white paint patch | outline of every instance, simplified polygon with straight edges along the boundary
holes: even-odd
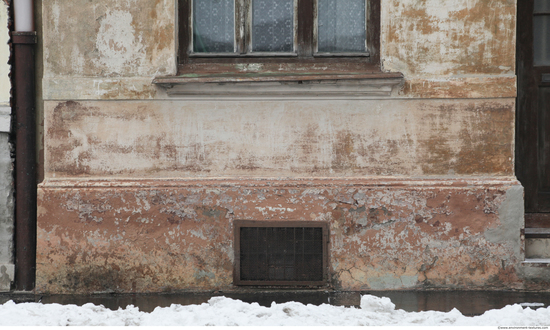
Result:
[[[105,75],[117,75],[123,72],[131,71],[127,67],[141,67],[141,63],[146,57],[145,49],[142,43],[142,37],[137,35],[132,24],[133,16],[128,12],[118,10],[108,11],[104,19],[102,19],[96,41],[96,46],[100,54],[99,59],[95,61],[101,65],[106,66],[109,72]]]
[[[11,108],[8,106],[1,106],[0,104],[0,132],[10,132],[11,124]]]
[[[53,2],[51,7],[53,23],[54,27],[54,32],[55,30],[56,34],[59,34],[59,30],[60,16],[60,7],[58,3],[57,2]]]
[[[294,212],[296,209],[280,207],[272,207],[268,206],[266,207],[254,207],[258,210],[265,216],[268,214],[268,211],[273,212],[281,213],[290,212]]]
[[[10,95],[11,85],[9,75],[10,69],[10,65],[8,64],[10,53],[10,49],[8,43],[9,39],[8,20],[8,10],[7,5],[3,2],[1,2],[0,7],[0,104],[9,104],[10,100]]]

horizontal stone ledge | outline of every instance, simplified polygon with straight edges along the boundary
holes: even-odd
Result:
[[[550,259],[527,259],[521,263],[522,266],[527,267],[535,267],[546,268],[550,268]]]
[[[214,94],[218,100],[231,99],[280,99],[282,95],[290,99],[342,99],[387,98],[390,94],[392,99],[405,99],[416,98],[420,99],[449,98],[479,99],[486,98],[516,98],[516,76],[445,77],[431,77],[401,78],[394,76],[390,78],[382,78],[374,75],[355,86],[358,82],[351,83],[352,79],[338,79],[346,77],[333,77],[334,79],[314,79],[305,84],[306,78],[289,82],[275,79],[275,86],[256,88],[265,90],[259,95],[256,90],[249,92],[245,85],[254,83],[241,81],[240,89],[245,97],[236,95],[228,86],[228,82],[218,81],[204,82],[187,78],[185,89],[181,84],[176,86],[173,78],[135,77],[48,77],[43,79],[43,100],[157,100],[184,99],[211,100]],[[272,85],[274,81],[266,81],[261,84]],[[207,87],[211,85],[220,85],[217,87]],[[297,86],[288,86],[293,83]],[[374,81],[379,80],[380,85]]]
[[[265,178],[192,178],[154,179],[80,179],[76,180],[66,179],[48,179],[38,185],[38,189],[97,188],[166,188],[181,187],[189,188],[196,187],[328,187],[332,186],[339,187],[433,187],[459,188],[470,187],[491,187],[520,185],[518,180],[510,177],[494,178],[428,178],[424,179],[384,178],[370,178],[363,177],[359,178],[295,178],[291,179]]]

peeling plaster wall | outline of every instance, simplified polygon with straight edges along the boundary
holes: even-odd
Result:
[[[0,1],[0,25],[1,29],[0,34],[0,106],[5,107],[10,105],[11,88],[11,84],[9,75],[11,66],[8,63],[10,56],[10,48],[8,44],[10,37],[9,38],[8,19],[8,14],[9,6],[4,2]],[[5,126],[1,124],[2,129],[3,131]]]
[[[385,0],[382,7],[383,35],[381,42],[385,69],[402,72],[408,77],[472,75],[515,75],[515,46],[516,2],[512,0],[456,0],[452,1],[438,0]]]
[[[8,4],[4,1],[0,1],[0,292],[10,290],[14,275],[13,244],[13,230],[14,226],[13,203],[13,161],[11,157],[11,145],[9,139],[9,135],[11,123],[11,109],[10,105],[11,85],[9,74],[10,74],[10,66],[8,63],[10,56],[8,20]]]
[[[44,52],[44,99],[151,99],[157,97],[156,89],[149,83],[154,76],[176,74],[176,0],[107,0],[97,1],[77,0],[73,1],[53,0],[43,4]],[[406,81],[402,96],[428,98],[449,97],[453,98],[472,97],[515,97],[515,44],[516,4],[514,0],[420,0],[381,0],[381,60],[385,70],[403,72]]]
[[[46,102],[46,177],[58,179],[76,177],[141,178],[262,176],[279,177],[418,176],[463,176],[480,175],[513,176],[513,137],[514,101],[507,99],[456,101],[451,100],[425,101],[418,100],[334,101],[291,101],[175,102],[171,101],[145,102]]]
[[[53,0],[42,2],[44,129],[44,181],[39,187],[37,292],[86,293],[97,291],[144,292],[196,289],[231,289],[233,260],[232,225],[233,219],[319,220],[330,223],[330,287],[345,290],[442,288],[483,289],[548,289],[548,269],[533,269],[522,265],[523,189],[514,179],[515,45],[516,3],[511,0],[381,0],[381,61],[384,70],[404,73],[404,86],[395,96],[358,100],[273,99],[269,100],[238,99],[230,100],[172,98],[151,82],[155,76],[176,74],[176,0]]]
[[[506,88],[515,89],[515,66],[516,0],[458,0],[454,1],[436,0],[382,0],[382,20],[381,53],[384,69],[404,73],[408,80],[405,95],[425,97],[434,94],[430,91],[433,84],[444,85],[443,89],[452,96],[457,83],[462,84],[464,78],[470,77],[485,80],[485,84],[496,84],[495,77],[507,78]]]
[[[107,0],[99,1],[77,0],[73,1],[53,0],[43,4],[44,49],[45,77],[69,76],[106,78],[111,77],[148,77],[158,75],[174,74],[176,69],[175,50],[175,0]]]
[[[521,250],[515,239],[500,232],[519,236],[520,225],[510,212],[517,208],[522,189],[514,181],[465,181],[460,183],[444,180],[410,182],[356,179],[343,181],[330,180],[278,181],[255,180],[200,181],[196,180],[180,181],[135,182],[89,183],[76,189],[71,182],[52,184],[39,191],[39,210],[37,291],[67,293],[106,292],[146,292],[150,291],[232,289],[233,248],[232,237],[232,220],[237,219],[306,220],[327,221],[330,226],[330,287],[343,290],[445,288],[496,289],[527,288],[515,272],[521,259]]]

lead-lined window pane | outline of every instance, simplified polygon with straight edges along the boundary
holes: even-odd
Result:
[[[293,52],[294,30],[294,0],[253,0],[252,5],[252,50],[255,52]]]
[[[365,19],[365,0],[318,0],[318,52],[330,52],[334,53],[343,52],[365,52],[366,28]]]
[[[235,9],[234,0],[193,0],[193,51],[196,53],[231,53],[235,51],[235,39],[234,34],[235,26],[234,22],[235,16]]]
[[[538,66],[550,66],[550,15],[542,15],[540,16],[534,16],[534,43],[533,41],[534,49],[534,64]]]

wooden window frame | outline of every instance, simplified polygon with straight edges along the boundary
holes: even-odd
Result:
[[[253,53],[235,54],[237,53],[223,54],[191,53],[192,46],[191,9],[191,0],[179,0],[178,5],[179,27],[178,75],[195,74],[238,74],[244,71],[250,72],[250,66],[256,67],[256,72],[276,72],[280,73],[300,71],[304,73],[344,74],[369,73],[380,73],[380,0],[366,0],[366,33],[367,53],[340,53],[315,53],[316,43],[314,39],[316,21],[315,16],[317,0],[297,0],[297,9],[298,14],[295,38],[295,54]],[[244,41],[237,38],[237,49],[243,51],[247,45]]]
[[[329,240],[330,234],[328,222],[314,221],[290,221],[256,220],[234,220],[233,225],[234,238],[233,242],[234,246],[234,259],[233,284],[239,286],[293,286],[316,287],[329,286]],[[243,227],[307,227],[322,228],[323,236],[323,281],[257,281],[241,280],[240,271],[240,228]]]

